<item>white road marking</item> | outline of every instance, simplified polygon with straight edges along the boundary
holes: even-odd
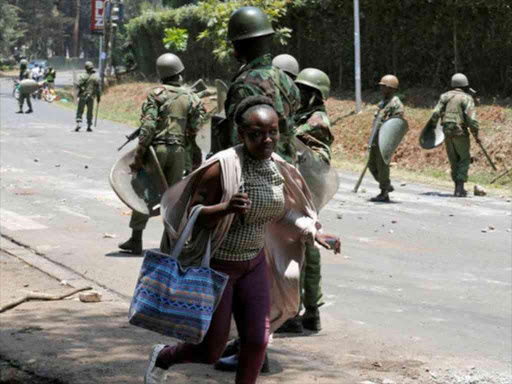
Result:
[[[27,217],[18,214],[14,212],[3,209],[0,209],[0,225],[5,227],[10,230],[14,231],[21,230],[37,230],[46,229],[47,227]]]
[[[57,208],[61,211],[77,217],[84,218],[88,220],[93,220],[89,216],[81,214],[70,209],[62,206]]]
[[[65,150],[61,150],[62,152],[73,155],[74,156],[86,159],[92,159],[92,157],[84,155],[81,155],[77,153],[70,151]]]

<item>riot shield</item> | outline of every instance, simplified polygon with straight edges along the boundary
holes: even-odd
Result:
[[[224,105],[227,97],[228,87],[222,80],[216,78],[215,82],[217,91],[217,113],[211,117],[210,133],[211,141],[210,139],[211,146],[207,158],[220,151],[227,148],[229,141],[229,128],[227,123]]]
[[[29,79],[25,79],[20,82],[20,94],[23,95],[29,95],[38,90],[39,89],[39,85],[35,80]]]
[[[386,164],[390,163],[394,152],[402,140],[406,133],[408,129],[408,125],[407,121],[401,118],[391,118],[382,124],[379,130],[378,144],[383,160]]]
[[[163,194],[168,187],[167,182],[160,166],[154,149],[150,146],[146,156],[143,168],[138,171],[137,174],[133,174],[129,166],[134,161],[136,149],[133,149],[122,156],[112,168],[109,176],[109,180],[112,188],[116,194],[129,208],[143,214],[152,216],[160,214],[158,206]]]
[[[228,90],[228,86],[221,80],[216,78],[215,83],[217,91],[217,111],[220,115],[224,110],[224,106],[227,96]]]
[[[433,149],[442,144],[445,138],[442,126],[440,120],[435,125],[433,120],[431,118],[422,131],[419,137],[419,142],[420,146],[424,149]]]
[[[314,204],[317,211],[320,211],[332,198],[336,193],[340,184],[340,180],[338,175],[334,168],[333,168],[323,160],[317,156],[310,148],[297,138],[295,138],[295,144],[297,149],[298,161],[297,167],[305,180],[312,194]]]

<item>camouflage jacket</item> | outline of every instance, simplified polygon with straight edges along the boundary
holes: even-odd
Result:
[[[96,72],[92,72],[90,73],[86,73],[80,76],[77,84],[78,92],[78,97],[91,97],[95,98],[101,95],[100,86],[100,79]]]
[[[205,110],[201,101],[198,96],[188,89],[177,84],[161,85],[152,89],[149,93],[142,107],[141,120],[141,130],[139,136],[139,142],[142,146],[147,147],[152,144],[176,144],[184,146],[187,139],[195,139],[205,115]]]
[[[331,132],[330,127],[331,127],[327,112],[322,102],[322,105],[314,106],[298,111],[295,118],[296,124],[296,136],[310,148],[317,153],[329,164],[332,156],[331,148],[334,138]]]
[[[31,75],[29,70],[27,69],[23,69],[25,70],[20,70],[19,80],[21,81],[27,79],[31,79]]]
[[[296,160],[296,149],[293,143],[293,139],[295,135],[293,121],[293,117],[300,105],[300,93],[297,87],[294,83],[286,74],[276,67],[272,65],[272,58],[270,54],[266,54],[253,60],[253,61],[242,67],[234,79],[228,91],[225,104],[225,108],[228,124],[229,134],[231,138],[229,147],[238,143],[238,137],[234,121],[234,114],[238,105],[244,98],[254,95],[262,95],[270,97],[274,101],[274,105],[279,117],[280,137],[276,152],[290,163],[295,164]]]
[[[382,123],[390,119],[395,117],[399,117],[404,118],[404,107],[398,96],[394,96],[390,98],[384,98],[378,105],[378,114],[380,111],[380,117]]]
[[[454,136],[469,135],[468,128],[475,134],[478,135],[479,124],[476,119],[475,106],[474,100],[472,96],[464,92],[462,89],[456,88],[441,95],[440,99],[435,108],[433,114],[433,118],[436,122],[440,117],[442,120],[443,130],[447,136]]]

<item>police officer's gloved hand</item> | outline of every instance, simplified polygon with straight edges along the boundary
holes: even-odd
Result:
[[[130,164],[130,169],[131,169],[133,173],[137,173],[139,170],[143,168],[144,162],[144,155],[147,149],[139,144],[136,149],[134,160],[132,164]]]

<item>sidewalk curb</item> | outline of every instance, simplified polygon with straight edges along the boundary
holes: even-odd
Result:
[[[67,267],[53,261],[48,258],[45,254],[41,253],[22,243],[2,233],[0,236],[0,249],[8,254],[17,258],[34,268],[61,282],[65,281],[70,287],[78,288],[88,286],[92,286],[93,289],[102,293],[102,301],[114,301],[127,303],[130,299],[121,294],[110,289],[94,281],[89,279]]]

